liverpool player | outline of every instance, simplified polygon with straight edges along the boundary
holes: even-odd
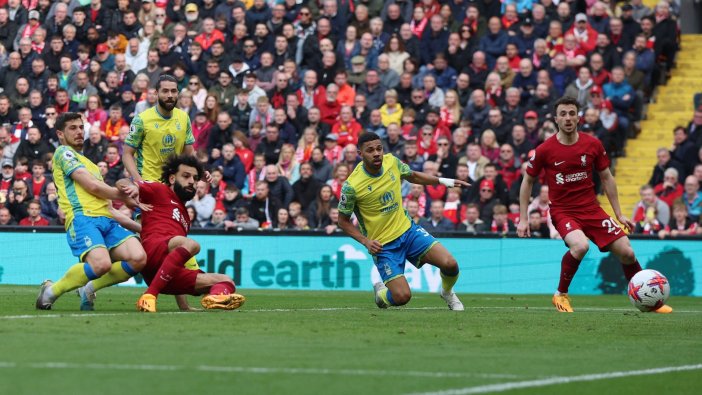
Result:
[[[620,222],[630,233],[634,227],[632,221],[622,214],[615,181],[609,169],[610,162],[603,146],[598,139],[577,131],[579,121],[577,100],[564,96],[555,103],[555,119],[559,132],[537,147],[529,162],[520,190],[520,220],[517,230],[519,237],[530,237],[527,211],[532,185],[543,170],[549,190],[550,211],[554,225],[569,249],[562,258],[560,279],[557,291],[551,299],[558,312],[573,312],[568,295],[568,289],[581,261],[589,248],[590,239],[603,251],[610,251],[620,259],[625,276],[629,281],[641,268],[626,234],[620,227]],[[613,209],[617,219],[612,218],[600,207],[594,191],[593,168],[599,173],[604,191]],[[657,312],[670,313],[673,309],[664,304]]]
[[[142,212],[142,243],[147,256],[147,263],[141,273],[149,286],[146,292],[138,299],[137,306],[138,311],[156,312],[156,298],[161,293],[176,295],[186,294],[197,295],[206,294],[201,301],[202,306],[208,309],[236,309],[246,300],[243,296],[235,293],[235,284],[227,275],[207,273],[200,270],[192,270],[185,267],[186,262],[199,252],[201,245],[187,236],[191,223],[184,204],[195,195],[195,183],[204,175],[204,170],[195,157],[188,154],[168,157],[163,166],[162,177],[163,183],[143,181],[133,183],[126,179],[119,180],[116,185],[120,190],[142,203],[151,206],[151,210]],[[86,292],[93,293],[98,289],[90,288]],[[93,286],[89,284],[86,288]]]

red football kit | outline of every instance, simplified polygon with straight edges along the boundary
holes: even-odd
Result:
[[[550,210],[554,226],[563,238],[573,230],[579,229],[602,250],[618,239],[626,235],[617,222],[606,213],[600,206],[594,190],[593,175],[593,166],[597,173],[607,168],[610,162],[603,145],[597,138],[578,132],[578,141],[572,145],[565,145],[559,142],[556,134],[537,147],[527,166],[527,173],[533,177],[538,177],[544,170],[546,183],[549,188]]]
[[[187,237],[191,223],[185,206],[171,188],[162,183],[140,181],[139,186],[139,198],[140,202],[154,206],[151,211],[142,211],[142,230],[141,234],[142,244],[147,255],[147,263],[141,273],[148,285],[151,283],[169,252],[168,245],[169,240],[177,236]],[[198,270],[191,270],[183,269],[173,278],[161,292],[167,294],[193,294],[197,275],[203,271]]]

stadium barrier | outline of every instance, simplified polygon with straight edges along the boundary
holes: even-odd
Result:
[[[326,235],[315,232],[265,232],[255,231],[234,233],[194,231],[192,237],[203,246],[197,258],[202,270],[230,274],[241,289],[332,290],[371,290],[371,283],[380,280],[371,257],[362,245],[341,234]],[[440,235],[439,239],[454,255],[460,264],[461,278],[455,288],[460,293],[549,294],[557,284],[561,258],[566,248],[560,240],[489,237],[469,237],[454,233]],[[0,284],[37,285],[46,278],[57,280],[75,260],[67,246],[65,233],[60,228],[41,230],[15,227],[0,233]],[[685,239],[666,240],[633,238],[632,243],[642,267],[659,270],[670,279],[672,295],[702,296],[702,280],[694,274],[702,272],[702,244],[699,240]],[[590,251],[583,261],[571,287],[572,294],[621,294],[625,292],[626,283],[617,259],[591,245]],[[437,292],[440,287],[440,277],[437,268],[427,265],[418,270],[408,263],[406,275],[412,289],[418,292]],[[143,285],[140,277],[129,281],[126,285]]]

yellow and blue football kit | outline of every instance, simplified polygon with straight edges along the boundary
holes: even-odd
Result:
[[[153,106],[134,117],[130,127],[130,132],[124,143],[136,150],[136,162],[138,171],[143,180],[156,182],[161,181],[162,166],[170,155],[182,153],[185,145],[191,145],[195,142],[189,117],[182,109],[174,108],[171,116],[166,118],[158,112],[157,106]]]
[[[347,215],[356,214],[361,233],[370,239],[379,241],[383,247],[381,252],[374,256],[374,261],[384,283],[404,275],[405,260],[409,260],[414,265],[420,268],[422,258],[438,242],[428,233],[410,219],[402,205],[401,183],[403,178],[412,174],[412,170],[407,165],[391,154],[384,154],[381,171],[378,175],[370,175],[361,163],[356,167],[343,186],[338,207],[340,213]]]
[[[158,112],[157,106],[153,106],[134,117],[130,127],[130,132],[125,143],[136,150],[135,158],[138,171],[144,181],[161,182],[162,166],[170,155],[180,155],[183,151],[185,146],[194,144],[194,137],[192,131],[190,118],[187,113],[175,107],[170,117],[166,118]],[[194,256],[186,264],[186,268],[193,270],[200,269]],[[135,214],[139,215],[141,211],[137,209]]]
[[[127,239],[135,235],[131,232],[125,229],[114,220],[108,208],[108,201],[92,194],[85,190],[79,183],[75,182],[71,176],[76,170],[83,168],[98,180],[103,181],[98,166],[71,147],[62,144],[55,152],[53,158],[53,176],[59,196],[58,202],[66,217],[65,227],[67,232],[67,239],[73,254],[83,260],[86,254],[93,249],[100,247],[111,249],[121,244]]]

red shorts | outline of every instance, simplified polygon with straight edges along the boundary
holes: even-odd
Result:
[[[147,255],[147,262],[141,274],[147,284],[151,284],[152,279],[156,276],[161,265],[169,253],[168,246],[169,237],[161,239],[150,239],[142,242],[143,247]],[[205,273],[201,270],[191,270],[183,268],[177,272],[160,293],[174,295],[187,294],[194,295],[198,295],[195,290],[196,279],[198,274]]]
[[[607,251],[609,245],[620,238],[625,237],[626,234],[617,222],[599,206],[576,212],[567,212],[551,209],[552,222],[562,238],[565,239],[566,235],[572,231],[577,230],[582,230],[585,235],[596,244],[601,251]]]

